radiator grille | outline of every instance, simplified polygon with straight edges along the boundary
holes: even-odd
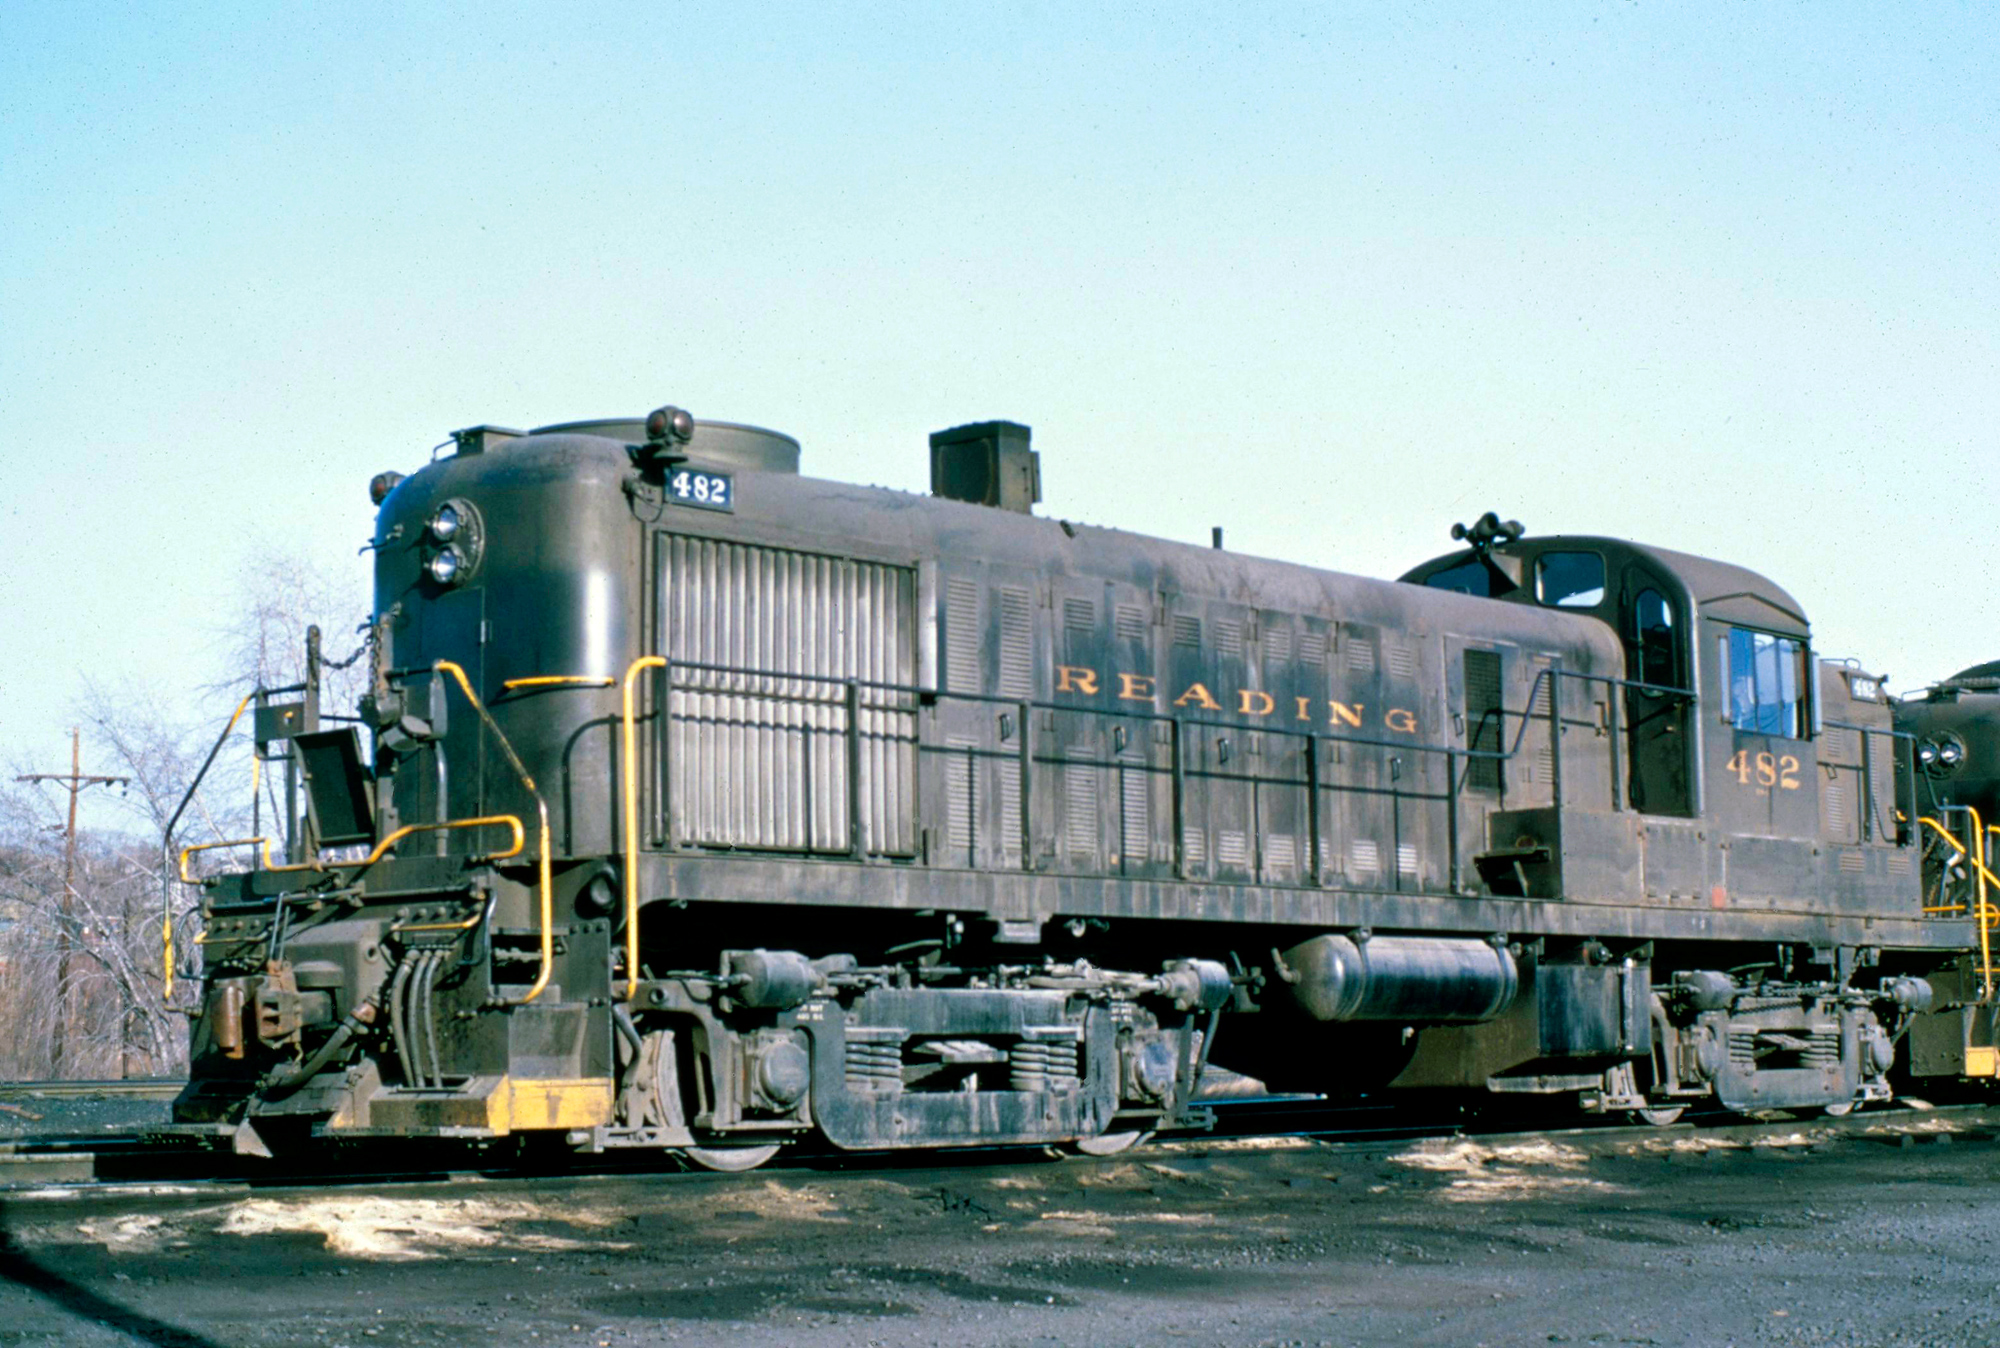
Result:
[[[877,853],[909,854],[914,842],[915,709],[912,695],[880,688],[861,688],[859,716],[850,728],[845,686],[824,679],[907,686],[914,682],[914,571],[877,563],[677,535],[661,535],[659,588],[661,651],[676,662],[666,758],[675,838],[688,844],[801,851],[846,851],[850,844],[850,795],[859,798],[861,845]],[[850,731],[859,732],[859,778],[850,782]],[[727,671],[687,668],[686,663],[729,667]]]

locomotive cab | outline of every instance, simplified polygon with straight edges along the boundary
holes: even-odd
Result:
[[[1845,682],[1830,688],[1810,650],[1810,626],[1795,598],[1763,576],[1737,566],[1610,538],[1560,535],[1541,538],[1503,537],[1427,563],[1401,577],[1406,582],[1591,616],[1615,630],[1626,655],[1626,677],[1617,699],[1627,757],[1623,776],[1630,809],[1648,816],[1708,820],[1754,844],[1740,852],[1771,852],[1766,841],[1893,843],[1894,757],[1887,742],[1888,720],[1879,700],[1849,698]],[[1736,855],[1737,874],[1752,884],[1778,883],[1776,872],[1796,862],[1781,846],[1765,866]],[[1829,729],[1825,712],[1829,695],[1842,716]]]

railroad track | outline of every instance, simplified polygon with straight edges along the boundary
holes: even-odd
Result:
[[[0,1100],[102,1098],[172,1100],[187,1085],[185,1079],[142,1078],[126,1080],[76,1080],[0,1082]]]
[[[0,1190],[88,1190],[163,1184],[266,1188],[481,1182],[551,1176],[641,1175],[669,1179],[680,1173],[659,1153],[628,1151],[581,1157],[562,1152],[480,1152],[465,1144],[356,1143],[291,1162],[247,1160],[142,1131],[119,1135],[28,1138],[0,1145]],[[1348,1105],[1306,1109],[1295,1099],[1236,1103],[1223,1111],[1214,1131],[1160,1137],[1119,1155],[1133,1159],[1160,1159],[1207,1147],[1315,1142],[1362,1151],[1464,1137],[1496,1146],[1538,1141],[1605,1146],[1650,1139],[1700,1138],[1720,1147],[1742,1147],[1805,1133],[1814,1141],[1872,1137],[1909,1146],[1927,1141],[1990,1140],[2000,1135],[2000,1106],[1984,1103],[1925,1106],[1897,1104],[1840,1118],[1749,1120],[1725,1113],[1663,1127],[1591,1120],[1572,1127],[1524,1127],[1521,1117],[1485,1117],[1455,1107],[1413,1119],[1407,1107]],[[844,1171],[1017,1164],[1046,1157],[1050,1149],[1018,1146],[913,1152],[853,1153],[802,1145],[776,1159],[766,1170]]]

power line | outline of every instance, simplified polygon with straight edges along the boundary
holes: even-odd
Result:
[[[130,777],[82,773],[79,729],[72,728],[72,764],[69,774],[37,773],[18,776],[15,781],[27,783],[57,782],[63,784],[69,793],[64,855],[64,873],[57,928],[57,965],[55,1018],[51,1036],[51,1078],[61,1079],[71,1010],[71,934],[74,906],[74,878],[78,801],[81,791],[92,785],[126,784]],[[131,1060],[128,1026],[121,1024],[121,1074],[130,1076]],[[131,922],[129,910],[121,938],[129,938]]]

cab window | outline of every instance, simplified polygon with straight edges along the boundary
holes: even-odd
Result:
[[[1492,583],[1492,569],[1482,560],[1476,557],[1461,564],[1435,572],[1423,579],[1427,587],[1463,593],[1479,597],[1494,597]]]
[[[1806,738],[1807,712],[1804,695],[1807,649],[1800,640],[1741,628],[1731,628],[1720,639],[1724,686],[1727,690],[1729,719],[1739,731],[1797,739]]]
[[[1605,564],[1602,556],[1596,552],[1559,551],[1542,553],[1536,563],[1537,599],[1544,605],[1564,607],[1596,607],[1602,603],[1605,595]]]
[[[1632,609],[1633,643],[1637,655],[1635,673],[1637,681],[1659,689],[1680,687],[1673,609],[1658,590],[1647,588],[1635,598]]]

